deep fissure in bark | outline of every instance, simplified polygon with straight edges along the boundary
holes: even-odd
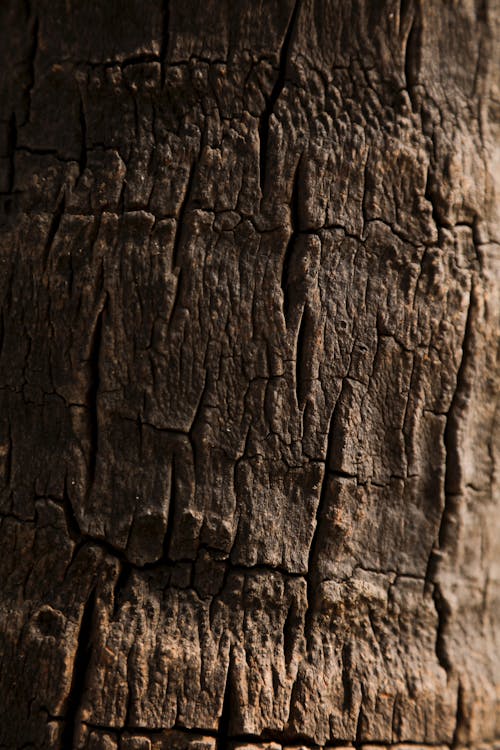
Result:
[[[231,736],[230,734],[231,724],[231,704],[233,699],[232,694],[233,685],[232,680],[232,649],[230,649],[228,668],[223,698],[222,709],[220,714],[216,736],[217,740],[217,750],[228,750]]]
[[[295,4],[293,8],[283,41],[280,53],[278,74],[272,90],[268,96],[264,110],[261,116],[259,129],[260,151],[260,165],[259,173],[261,192],[263,196],[265,192],[267,176],[266,171],[266,166],[268,158],[268,146],[270,123],[270,119],[273,114],[277,101],[285,86],[286,80],[287,67],[289,62],[289,53],[292,41],[297,18],[300,10],[301,0],[295,0]]]
[[[90,427],[89,444],[89,466],[88,470],[90,483],[91,487],[95,479],[99,441],[99,418],[98,399],[100,383],[100,359],[102,355],[103,333],[103,321],[108,299],[108,295],[105,293],[104,299],[97,315],[94,327],[88,361],[90,372],[90,386],[88,392],[89,416]]]
[[[327,487],[329,476],[329,462],[334,454],[335,428],[335,420],[338,408],[342,398],[345,379],[344,379],[336,402],[331,415],[327,437],[324,470],[318,504],[316,511],[314,530],[309,550],[307,569],[307,607],[304,628],[306,639],[309,647],[314,618],[315,608],[315,587],[312,578],[316,560],[319,531],[321,520],[324,513],[327,499]]]
[[[29,79],[26,91],[26,97],[27,101],[26,108],[26,122],[30,121],[31,101],[32,94],[35,84],[35,64],[39,46],[39,21],[38,16],[35,16],[32,22],[32,34],[31,32],[32,41],[31,48],[29,52]]]
[[[79,724],[79,713],[81,709],[81,705],[86,686],[87,672],[91,657],[92,639],[96,598],[96,591],[93,587],[84,605],[78,636],[77,647],[73,663],[73,669],[70,690],[66,702],[64,722],[64,727],[61,737],[61,744],[63,748],[71,748],[75,746],[76,734]]]
[[[190,167],[184,195],[181,203],[177,220],[172,257],[172,264],[173,270],[179,266],[179,259],[183,234],[186,230],[185,223],[185,216],[191,198],[194,176],[196,166],[194,162]],[[178,285],[180,282],[180,277],[178,280]]]
[[[414,89],[419,84],[418,73],[421,67],[420,57],[422,46],[421,13],[421,0],[416,0],[414,14],[411,24],[406,43],[404,58],[404,66],[406,86],[414,112],[418,112],[418,104],[415,98]],[[401,0],[401,19],[409,12],[408,7],[411,4],[406,0]]]
[[[438,536],[438,550],[431,571],[437,577],[442,561],[442,556],[451,552],[456,538],[456,525],[459,521],[458,514],[462,498],[460,477],[461,467],[459,452],[459,443],[460,415],[467,401],[467,394],[469,387],[467,372],[469,366],[470,350],[473,333],[473,319],[475,304],[474,278],[472,281],[463,338],[461,347],[462,355],[456,378],[456,384],[446,421],[444,433],[444,441],[446,456],[444,486],[444,504]],[[448,652],[446,638],[451,612],[451,608],[438,581],[434,580],[433,598],[439,618],[436,639],[436,654],[441,665],[449,674],[453,669],[453,664]]]
[[[167,63],[168,42],[169,26],[170,0],[162,0],[161,9],[162,7],[162,29],[160,53],[161,73],[161,88],[163,89],[165,85],[165,79]]]
[[[84,175],[83,174],[87,165],[87,129],[83,97],[80,92],[80,106],[79,113],[81,133],[81,147],[79,159],[79,167],[80,175]]]
[[[65,208],[65,198],[63,194],[60,200],[53,215],[48,231],[43,254],[43,263],[46,268],[47,265],[51,249],[59,229]]]

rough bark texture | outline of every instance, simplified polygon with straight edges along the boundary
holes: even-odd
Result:
[[[499,181],[499,3],[495,0],[202,0],[4,0],[0,5],[1,102],[0,177],[2,220],[0,263],[1,655],[0,748],[139,750],[395,745],[493,746],[500,736],[500,495],[498,485]]]

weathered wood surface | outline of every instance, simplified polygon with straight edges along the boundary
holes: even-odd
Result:
[[[136,750],[350,746],[480,746],[500,738],[500,506],[498,454],[500,8],[498,2],[425,0],[171,1],[6,0],[0,4],[1,99],[0,178],[2,220],[0,262],[1,653],[0,748]]]

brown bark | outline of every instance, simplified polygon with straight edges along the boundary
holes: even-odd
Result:
[[[7,0],[0,5],[1,94],[0,437],[1,639],[0,748],[138,750],[399,745],[493,747],[500,739],[500,496],[498,488],[499,178],[499,0],[318,0],[218,1]]]

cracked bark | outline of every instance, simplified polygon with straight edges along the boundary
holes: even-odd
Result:
[[[500,499],[498,485],[499,184],[498,177],[499,4],[383,1],[182,2],[81,3],[8,0],[0,6],[0,225],[0,534],[2,542],[0,601],[0,748],[91,750],[180,750],[395,747],[496,748],[500,737]]]

